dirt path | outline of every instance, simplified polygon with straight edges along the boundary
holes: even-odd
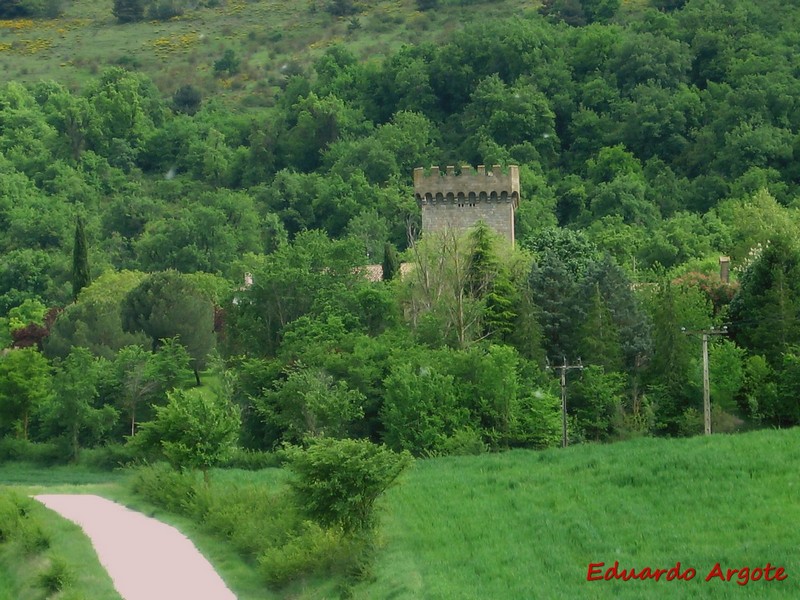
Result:
[[[35,499],[81,527],[91,540],[101,563],[107,570],[117,590],[125,600],[236,600],[235,596],[188,538],[172,527],[96,495],[37,495]]]

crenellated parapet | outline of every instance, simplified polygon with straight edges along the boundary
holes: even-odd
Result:
[[[514,245],[514,216],[519,204],[520,195],[519,166],[510,166],[505,169],[495,164],[489,171],[481,164],[475,171],[469,166],[462,166],[457,175],[453,166],[448,166],[443,173],[438,166],[427,170],[420,167],[414,169],[414,189],[416,199],[421,209],[423,233],[448,230],[466,231],[481,220]]]
[[[495,201],[510,202],[517,208],[520,194],[519,169],[515,164],[504,169],[499,165],[495,165],[487,171],[484,165],[479,165],[475,171],[469,166],[462,166],[458,175],[454,166],[447,166],[443,173],[439,167],[434,166],[429,170],[419,167],[414,169],[414,183],[415,197],[420,204],[448,202],[464,203],[489,202]]]

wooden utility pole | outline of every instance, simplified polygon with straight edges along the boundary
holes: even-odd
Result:
[[[702,336],[703,383],[704,431],[705,435],[711,435],[712,431],[711,424],[710,382],[709,373],[708,339],[710,335],[727,335],[727,326],[723,326],[721,330],[713,329],[697,331],[688,331],[682,327],[682,333],[689,335],[696,335],[698,334]]]
[[[567,405],[566,382],[566,374],[568,370],[576,369],[581,370],[584,368],[579,357],[576,365],[569,365],[565,356],[563,359],[563,364],[559,366],[553,366],[547,365],[546,368],[560,371],[561,404],[562,412],[562,447],[568,447],[567,424]]]

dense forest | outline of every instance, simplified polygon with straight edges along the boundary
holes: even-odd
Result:
[[[558,377],[547,366],[580,360],[585,369],[568,373],[570,442],[610,441],[645,435],[693,435],[703,431],[701,345],[694,332],[727,326],[727,336],[714,336],[709,353],[714,432],[800,422],[800,221],[798,209],[800,134],[800,7],[773,0],[651,0],[622,15],[623,3],[612,0],[552,0],[522,16],[482,20],[452,32],[445,43],[409,44],[383,57],[363,60],[344,43],[330,46],[307,68],[289,68],[267,106],[234,106],[189,84],[163,91],[136,69],[108,67],[77,90],[52,80],[0,86],[0,344],[0,432],[10,453],[25,440],[50,443],[61,460],[76,458],[80,448],[121,445],[171,399],[200,394],[237,404],[242,414],[239,444],[264,451],[322,436],[367,438],[421,456],[558,445],[561,435]],[[410,179],[415,166],[520,164],[522,192],[513,252],[480,226],[465,236],[422,236]],[[240,68],[230,52],[213,66],[221,77]],[[719,279],[719,255],[732,259],[731,281]],[[383,282],[364,274],[367,264],[382,264]],[[436,10],[438,2],[417,2],[419,10]]]

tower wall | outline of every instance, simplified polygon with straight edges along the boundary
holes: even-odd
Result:
[[[488,171],[481,165],[474,172],[470,166],[461,166],[461,174],[456,175],[454,167],[448,166],[443,174],[437,166],[426,172],[423,168],[415,168],[414,173],[415,197],[421,208],[423,233],[448,229],[467,230],[481,220],[513,245],[515,237],[514,226],[514,217],[519,201],[519,172],[517,166],[510,166],[505,173],[498,164]]]

